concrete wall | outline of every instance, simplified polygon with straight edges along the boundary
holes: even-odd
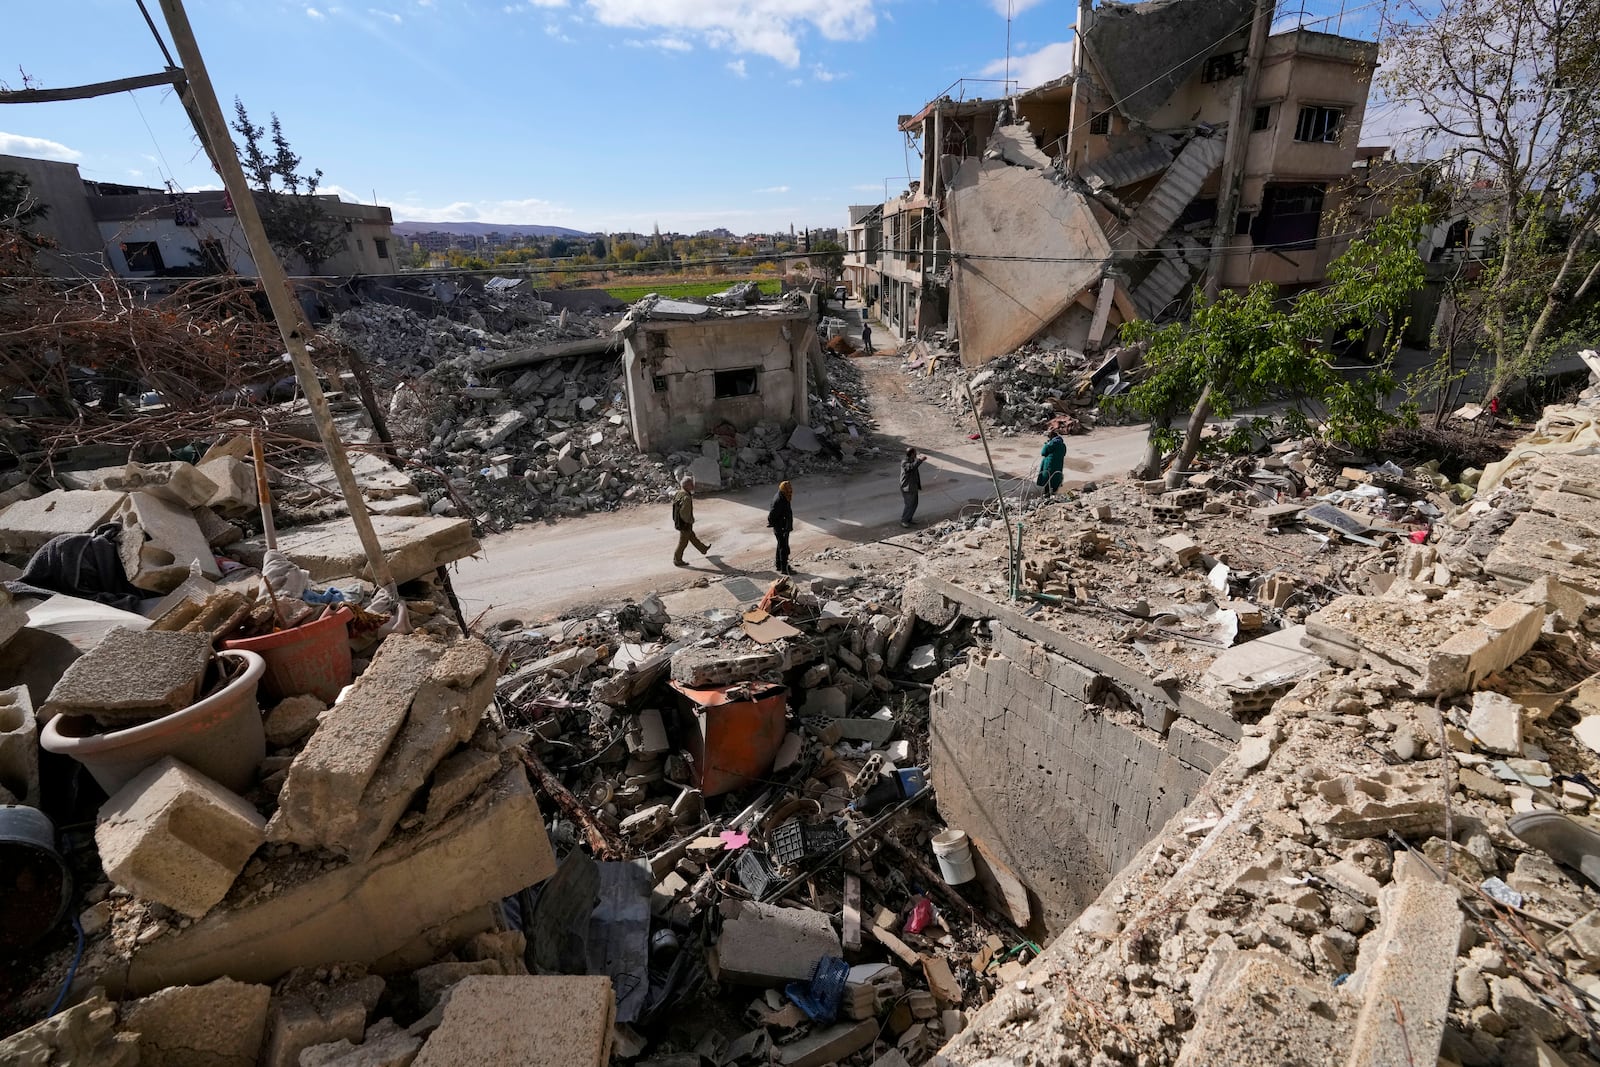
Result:
[[[0,169],[22,173],[29,183],[32,195],[48,207],[47,216],[28,225],[29,230],[55,241],[59,247],[40,251],[35,262],[50,273],[68,276],[101,273],[104,268],[103,246],[93,218],[87,207],[82,179],[75,164],[0,154]]]
[[[742,431],[766,421],[791,427],[807,419],[806,353],[816,331],[804,316],[753,316],[683,322],[645,320],[626,340],[623,360],[634,443],[643,451],[665,451],[695,447],[714,427],[726,421]],[[746,397],[716,398],[715,372],[754,367],[758,373],[757,392]],[[651,334],[658,334],[666,341],[659,358],[650,355]],[[654,389],[657,375],[665,380],[665,392]]]
[[[944,676],[934,691],[931,706],[931,767],[939,812],[948,825],[964,830],[1029,886],[1051,934],[1065,927],[1157,831],[1201,790],[1220,751],[1179,751],[1130,712],[1113,717],[1097,704],[1095,674],[1002,628],[996,639],[997,653]]]

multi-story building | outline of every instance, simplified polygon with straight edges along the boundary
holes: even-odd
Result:
[[[1356,155],[1377,46],[1369,41],[1301,28],[1270,34],[1273,5],[1265,0],[1156,0],[1135,4],[1080,0],[1073,70],[1062,78],[1003,100],[933,100],[898,124],[924,146],[921,179],[882,206],[883,252],[877,271],[862,263],[863,285],[879,287],[881,316],[903,336],[944,328],[960,343],[964,363],[981,364],[1041,336],[1084,349],[1098,348],[1129,318],[1161,319],[1181,313],[1197,281],[1235,288],[1266,280],[1291,290],[1319,284],[1345,239],[1327,225]]]

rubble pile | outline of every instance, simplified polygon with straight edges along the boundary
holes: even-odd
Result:
[[[699,459],[711,458],[718,465],[719,480],[700,479],[709,488],[768,484],[849,458],[867,447],[871,409],[859,375],[844,359],[830,358],[828,395],[811,394],[811,425],[797,436],[777,424],[762,424],[742,433],[727,425],[715,430],[699,451],[641,454],[633,444],[618,355],[607,333],[611,321],[561,313],[549,322],[503,334],[440,317],[429,321],[406,309],[371,303],[342,312],[331,331],[338,340],[363,350],[384,369],[388,421],[428,509],[435,515],[457,514],[462,505],[484,529],[503,529],[516,523],[619,508],[668,496]]]

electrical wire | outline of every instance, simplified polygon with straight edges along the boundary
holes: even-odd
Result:
[[[78,916],[75,913],[72,917],[72,924],[76,934],[76,948],[72,962],[55,999],[48,1010],[46,1017],[54,1016],[59,1010],[68,994],[76,976],[84,954],[86,937]]]

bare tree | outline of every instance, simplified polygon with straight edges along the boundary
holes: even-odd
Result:
[[[347,247],[343,225],[330,216],[316,195],[324,173],[319,168],[307,174],[301,172],[302,159],[293,152],[283,132],[278,116],[274,112],[270,119],[270,153],[264,145],[267,129],[252,123],[242,102],[236,97],[233,129],[245,141],[240,151],[240,163],[257,194],[262,223],[275,250],[284,257],[298,257],[312,274],[318,273],[324,263]]]
[[[1404,132],[1423,156],[1449,160],[1447,185],[1454,193],[1454,210],[1488,230],[1487,262],[1472,286],[1458,288],[1456,296],[1473,318],[1480,316],[1490,367],[1488,396],[1498,395],[1512,379],[1542,368],[1567,325],[1595,298],[1600,257],[1595,246],[1600,197],[1595,178],[1600,162],[1600,8],[1598,0],[1399,0],[1389,15],[1387,53],[1379,83],[1398,114],[1411,118],[1414,128]]]

